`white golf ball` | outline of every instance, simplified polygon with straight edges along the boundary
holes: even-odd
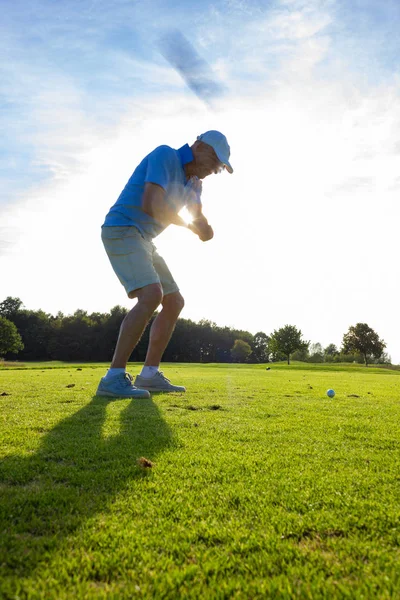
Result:
[[[326,393],[328,397],[333,398],[335,395],[335,391],[332,389],[328,389]]]

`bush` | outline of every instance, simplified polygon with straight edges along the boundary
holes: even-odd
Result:
[[[16,354],[17,353],[24,348],[21,337],[14,323],[13,323],[4,317],[0,317],[0,357],[4,357],[6,355],[10,353]]]
[[[231,355],[234,362],[246,362],[252,352],[251,347],[248,343],[243,340],[237,339],[239,340],[235,340],[234,346],[231,350]]]

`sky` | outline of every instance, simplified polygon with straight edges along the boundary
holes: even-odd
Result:
[[[161,143],[178,148],[210,129],[218,129],[228,137],[234,173],[209,176],[203,183],[203,209],[215,232],[214,240],[203,244],[189,231],[172,225],[154,241],[169,266],[186,301],[182,317],[268,334],[287,324],[298,326],[307,342],[339,345],[349,326],[364,321],[384,339],[393,363],[400,363],[399,193],[400,189],[400,5],[399,0],[225,0],[201,3],[190,0],[64,0],[56,5],[51,0],[0,0],[2,16],[0,29],[0,301],[9,296],[19,297],[27,308],[71,314],[77,309],[106,312],[116,305],[133,306],[111,269],[99,235],[105,217],[140,160]],[[171,28],[178,28],[190,40],[226,92],[211,107],[196,97],[159,51],[159,38]]]

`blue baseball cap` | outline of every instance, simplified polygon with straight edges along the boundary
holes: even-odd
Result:
[[[198,136],[197,140],[205,143],[211,146],[214,150],[220,162],[224,164],[226,168],[229,173],[233,173],[233,169],[229,161],[230,153],[230,147],[225,136],[221,132],[214,130],[210,130]]]

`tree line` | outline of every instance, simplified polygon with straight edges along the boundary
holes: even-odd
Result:
[[[367,364],[371,362],[390,363],[390,359],[384,352],[385,344],[367,324],[357,324],[344,335],[341,349],[330,343],[325,349],[319,344],[311,344],[303,339],[301,331],[288,324],[268,335],[261,331],[253,335],[249,332],[228,327],[221,327],[209,320],[202,320],[197,323],[189,319],[179,318],[163,359],[167,362],[214,362],[218,363],[237,362],[263,363],[282,360],[299,360],[313,362],[358,362]],[[89,313],[78,308],[71,316],[59,312],[54,316],[41,310],[29,310],[24,307],[21,299],[10,296],[0,303],[0,357],[8,360],[33,361],[59,360],[66,361],[110,362],[113,354],[120,326],[128,310],[120,306],[115,306],[107,313]],[[129,359],[134,362],[144,362],[148,343],[150,327],[156,313]]]

